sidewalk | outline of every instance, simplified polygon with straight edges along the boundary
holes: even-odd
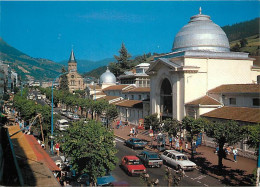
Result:
[[[215,149],[208,147],[202,145],[197,148],[197,153],[194,158],[194,162],[199,166],[201,172],[205,174],[210,175],[220,180],[227,185],[251,185],[250,177],[252,177],[253,170],[257,167],[257,162],[258,161],[238,156],[237,158],[237,162],[233,162],[233,155],[228,155],[227,158],[222,160],[223,164],[223,171],[220,173],[218,169],[218,156],[214,153]],[[130,128],[134,126],[123,126],[116,130],[116,124],[113,124],[114,135],[123,139],[127,139],[131,137],[129,135],[130,133]],[[139,130],[138,128],[138,133],[137,138],[145,139],[145,140],[149,141],[149,146],[151,139],[148,134],[145,130]],[[189,156],[191,155],[190,149],[185,153]],[[147,146],[148,149],[157,152],[157,149],[152,149]],[[151,144],[156,145],[155,140]],[[166,145],[167,149],[169,149],[169,145]],[[190,144],[189,147],[190,148]]]

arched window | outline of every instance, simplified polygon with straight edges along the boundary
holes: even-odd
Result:
[[[172,116],[172,87],[170,81],[166,78],[165,78],[162,83],[160,93],[161,98],[160,107],[162,115],[163,116],[168,116],[166,117]]]

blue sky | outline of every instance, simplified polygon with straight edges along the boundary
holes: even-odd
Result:
[[[109,2],[91,1],[57,1],[53,2],[47,1],[20,1],[16,2],[6,1],[0,1],[0,35],[8,44],[33,57],[37,57],[46,58],[57,62],[63,60],[68,60],[72,46],[75,53],[76,59],[81,59],[98,60],[106,58],[110,58],[117,55],[123,41],[131,55],[136,55],[151,52],[170,52],[176,33],[189,21],[190,17],[199,13],[199,7],[202,6],[202,13],[210,16],[215,23],[221,26],[230,25],[255,18],[259,16],[260,2],[256,1],[186,1],[161,1],[139,2],[134,1],[130,2],[114,1]]]

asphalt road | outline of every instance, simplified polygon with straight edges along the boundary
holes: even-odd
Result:
[[[118,157],[119,161],[115,169],[112,173],[112,174],[116,179],[118,181],[124,181],[128,182],[130,186],[144,186],[145,184],[140,177],[132,177],[127,175],[119,166],[122,157],[126,155],[135,155],[141,152],[143,150],[134,150],[128,147],[124,146],[123,141],[124,143],[124,141],[118,138],[116,138],[116,148],[118,149],[118,153],[115,155]],[[184,176],[182,180],[179,185],[182,186],[224,186],[219,180],[207,175],[203,174],[197,169],[193,171],[186,171]],[[165,172],[166,168],[164,164],[161,168],[147,168],[147,171],[150,176],[150,179],[159,179],[159,185],[162,186],[167,186],[168,184],[165,178]]]

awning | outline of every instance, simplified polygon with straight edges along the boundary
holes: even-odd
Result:
[[[42,148],[33,135],[24,135],[31,146],[37,158],[37,161],[44,162],[51,171],[60,171],[60,169],[51,158],[43,148]]]

